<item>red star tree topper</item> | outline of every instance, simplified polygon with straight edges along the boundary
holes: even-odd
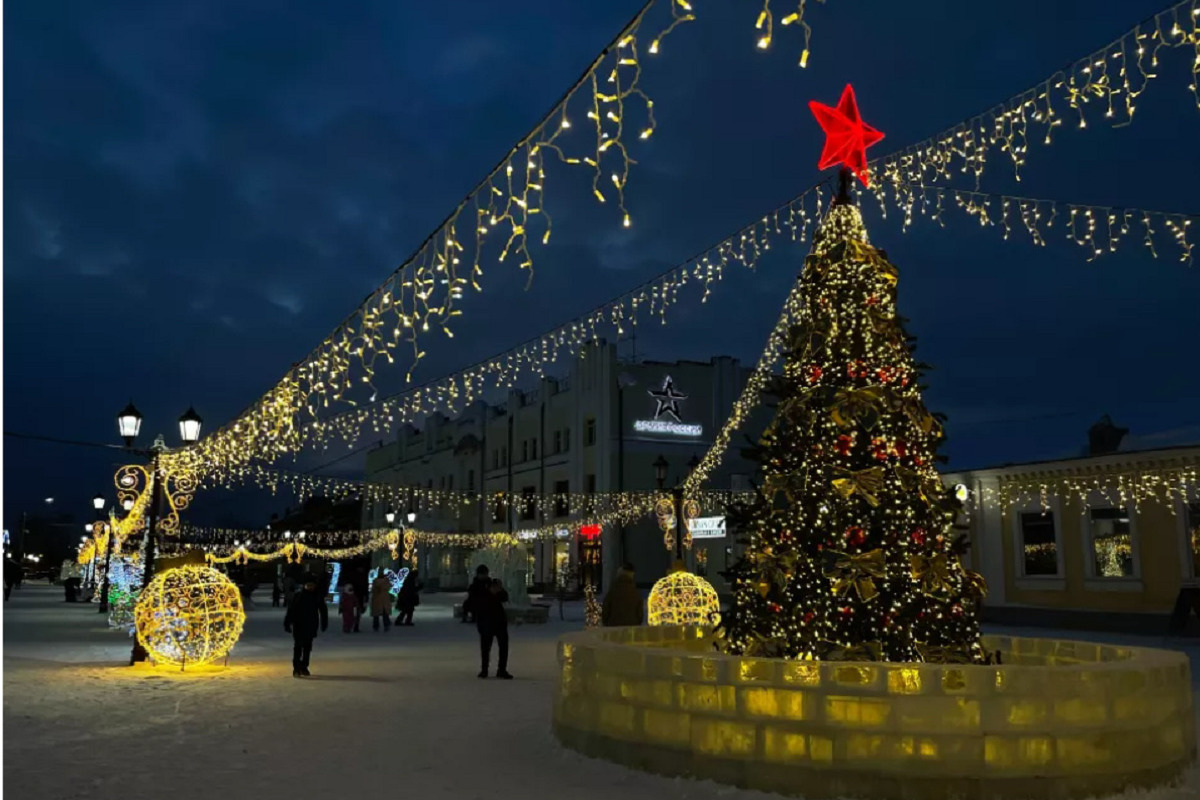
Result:
[[[820,170],[839,164],[846,165],[865,185],[869,187],[869,175],[866,164],[865,150],[884,138],[883,133],[864,123],[859,115],[853,87],[847,84],[836,107],[831,107],[815,101],[810,101],[809,106],[827,137],[818,166]]]

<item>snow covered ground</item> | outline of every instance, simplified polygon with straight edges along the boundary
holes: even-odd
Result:
[[[477,640],[473,628],[451,620],[452,595],[428,595],[418,610],[415,628],[342,635],[338,618],[316,642],[310,680],[291,678],[291,638],[282,631],[282,610],[260,605],[248,613],[247,629],[227,669],[181,673],[165,668],[127,668],[129,639],[104,627],[95,606],[63,604],[61,590],[28,585],[14,592],[3,613],[4,791],[19,800],[211,800],[215,798],[334,800],[382,798],[456,800],[559,797],[580,800],[671,798],[763,799],[771,796],[705,782],[656,777],[561,749],[550,733],[550,704],[556,673],[554,642],[560,633],[582,627],[582,607],[568,606],[566,623],[553,612],[550,625],[513,627],[510,666],[516,681],[478,680]],[[1200,778],[1194,770],[1185,785],[1135,796],[1156,800],[1200,798]],[[1200,646],[1189,646],[1194,676],[1200,676]],[[1177,647],[1175,642],[1142,637],[1136,644]]]

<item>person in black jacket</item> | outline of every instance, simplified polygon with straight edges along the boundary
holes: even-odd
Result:
[[[304,580],[303,589],[297,593],[288,605],[284,623],[285,631],[292,633],[294,640],[293,677],[310,676],[308,667],[314,638],[319,630],[323,632],[327,630],[328,620],[328,610],[323,595],[319,593],[315,576],[307,575]]]
[[[419,594],[421,587],[418,570],[413,569],[405,578],[397,595],[396,606],[399,613],[396,620],[396,625],[413,626],[413,616],[415,609],[420,603],[420,598]]]
[[[508,622],[504,603],[508,602],[508,595],[500,579],[493,579],[487,590],[474,598],[471,604],[480,638],[481,654],[481,670],[478,677],[488,678],[491,646],[494,639],[499,647],[497,678],[512,679],[512,675],[507,672],[508,648]]]
[[[489,568],[481,563],[476,569],[476,574],[469,588],[462,607],[462,623],[468,623],[470,617],[476,615],[472,607],[477,599],[487,594],[490,586]]]

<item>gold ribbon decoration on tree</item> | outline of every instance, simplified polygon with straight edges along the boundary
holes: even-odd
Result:
[[[837,391],[834,397],[833,406],[830,412],[831,419],[841,428],[851,428],[860,420],[866,429],[873,429],[878,422],[882,409],[883,391],[878,385],[856,389],[845,389]]]
[[[840,662],[867,661],[882,661],[883,645],[877,641],[871,641],[849,646],[843,646],[828,642],[822,643],[828,646],[821,650],[820,655],[821,660]]]
[[[932,594],[948,591],[950,587],[950,563],[945,553],[939,553],[933,556],[914,555],[909,557],[912,570],[912,578],[920,584],[922,591],[926,594]]]
[[[895,470],[903,488],[907,491],[916,491],[927,504],[932,505],[940,501],[946,491],[945,487],[936,472],[929,474],[924,474],[912,469],[898,466]]]
[[[959,648],[954,648],[936,645],[917,644],[917,649],[922,661],[929,663],[954,664],[964,664],[973,663],[974,660],[966,650]]]
[[[963,588],[966,595],[973,598],[980,599],[987,596],[987,585],[986,580],[983,575],[975,571],[969,570],[963,570]]]
[[[832,486],[843,498],[848,500],[856,494],[860,495],[864,500],[872,506],[879,506],[879,500],[877,494],[882,490],[885,472],[881,466],[855,471],[839,470],[845,477],[837,478],[832,481]]]
[[[863,601],[870,601],[879,594],[875,581],[884,577],[886,567],[882,549],[877,549],[858,555],[835,551],[825,551],[825,559],[824,576],[833,581],[833,593],[838,596],[847,593],[852,587]]]

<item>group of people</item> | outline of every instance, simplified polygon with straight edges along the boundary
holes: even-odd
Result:
[[[391,579],[381,570],[370,586],[370,606],[373,630],[379,631],[381,622],[385,632],[391,629]],[[415,609],[420,603],[419,571],[415,569],[408,573],[396,595],[395,606],[398,613],[395,620],[396,626],[412,626]],[[366,608],[366,596],[356,593],[353,582],[348,582],[342,586],[339,602],[339,611],[343,619],[343,633],[358,632],[361,618]]]
[[[505,605],[509,599],[501,581],[490,577],[488,567],[482,564],[477,570],[463,606],[463,620],[474,619],[480,639],[482,667],[478,677],[488,678],[492,643],[498,644],[498,668],[494,676],[501,679],[513,679],[507,670],[508,648],[508,623]],[[287,600],[284,627],[294,637],[293,677],[310,676],[309,665],[313,643],[319,631],[326,631],[328,627],[328,608],[315,576],[309,574],[303,578],[302,589]],[[408,574],[397,595],[397,625],[411,626],[415,607],[420,604],[418,573],[414,570]],[[344,633],[357,632],[366,598],[355,591],[350,581],[342,587],[339,605]],[[371,585],[371,613],[376,631],[382,619],[385,631],[390,629],[390,580],[382,573]]]

